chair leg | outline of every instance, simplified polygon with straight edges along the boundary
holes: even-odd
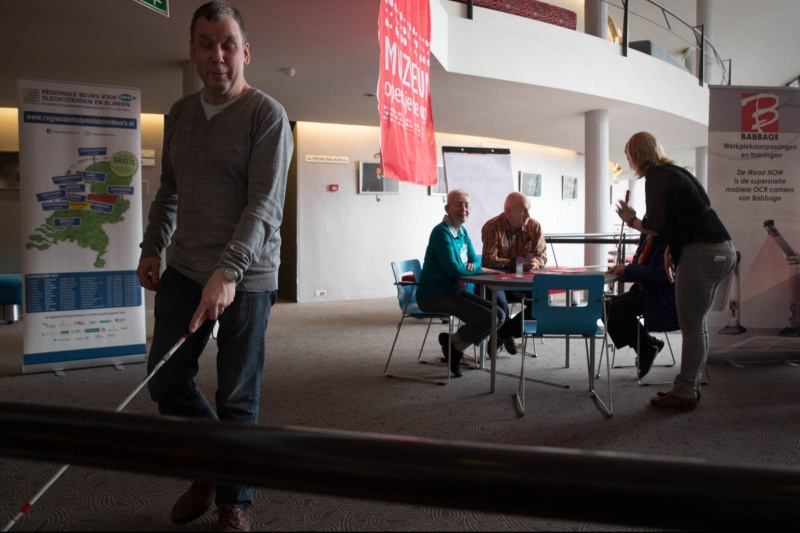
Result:
[[[570,388],[569,385],[556,383],[532,378],[525,378],[525,370],[526,346],[528,337],[524,335],[523,336],[521,355],[521,368],[519,378],[518,391],[513,397],[515,401],[515,406],[519,416],[524,416],[525,412],[525,381],[529,381],[566,389]],[[531,340],[535,351],[535,337]]]
[[[405,318],[404,314],[397,326],[397,330],[390,352],[389,356],[386,363],[384,371],[384,375],[387,375],[387,371],[391,360],[396,343],[399,336],[400,331]]]
[[[604,355],[609,363],[611,368],[616,368],[614,365],[616,350],[615,346],[610,342],[604,341],[604,349],[601,351],[599,359],[595,376],[596,380],[600,378],[600,371]],[[609,350],[612,353],[609,357]]]
[[[420,362],[421,358],[424,348],[430,329],[433,319],[430,319],[428,323],[418,355],[418,362]]]
[[[700,385],[710,385],[711,383],[711,379],[710,374],[708,370],[708,366],[706,364],[704,367],[704,372],[706,376],[706,381],[702,381],[702,375],[701,373],[701,378]]]
[[[566,389],[570,388],[570,386],[566,384],[559,383],[543,380],[532,378],[524,378],[528,381],[534,382],[542,384]],[[534,353],[535,351],[535,341],[536,337],[533,337],[531,342],[534,346]],[[527,337],[523,336],[523,347],[525,344],[526,338]],[[523,348],[522,352],[524,358],[525,352]]]
[[[670,365],[662,365],[666,367],[671,366],[675,366],[676,362],[669,338],[668,333],[664,332],[664,334],[665,340],[670,351],[670,353],[672,360],[672,364]]]
[[[522,352],[524,355],[528,355],[533,358],[537,358],[538,356],[536,349],[535,337],[532,341],[531,344],[533,347],[533,353],[527,353],[524,347],[526,345],[525,341],[525,337],[523,335],[523,347]]]
[[[441,380],[394,374],[389,373],[388,370],[399,335],[403,323],[407,315],[403,315],[397,327],[397,331],[384,370],[384,376],[391,378],[402,379],[427,383],[433,383],[441,385],[447,385],[450,381],[450,367],[449,363],[451,355],[450,351],[453,343],[449,343],[447,359],[445,364],[446,370],[446,376]],[[427,361],[420,360],[427,339],[433,318],[431,318],[428,323],[418,357],[418,363],[426,364]],[[453,333],[453,326],[454,322],[452,319],[448,321],[448,341]]]
[[[608,404],[605,403],[595,389],[594,373],[595,357],[595,338],[590,338],[590,351],[588,359],[588,368],[590,391],[598,407],[608,419],[613,416],[613,411],[612,386],[610,378],[610,365],[608,357],[606,357],[607,382],[608,392]],[[601,353],[606,347],[607,338],[604,338],[601,347]]]
[[[525,412],[525,350],[527,342],[527,337],[523,336],[521,354],[521,366],[519,379],[518,390],[514,397],[515,401],[515,406],[519,417],[524,416]]]

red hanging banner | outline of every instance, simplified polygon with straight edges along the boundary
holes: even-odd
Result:
[[[436,151],[430,92],[430,7],[428,1],[412,0],[381,0],[379,20],[380,60],[380,72],[378,86],[378,100],[381,129],[381,146],[383,173],[385,177],[416,184],[432,186],[438,182]]]

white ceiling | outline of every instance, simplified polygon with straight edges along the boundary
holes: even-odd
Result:
[[[0,70],[0,107],[17,107],[15,76],[138,87],[142,89],[142,112],[165,113],[182,94],[182,69],[188,58],[189,21],[200,0],[169,0],[169,19],[131,0],[0,0],[5,16],[0,47],[8,52]],[[245,74],[251,84],[276,97],[285,107],[291,120],[378,126],[376,98],[363,96],[376,90],[378,66],[377,20],[379,0],[234,0],[247,24],[252,60]],[[431,76],[434,120],[438,131],[537,143],[583,152],[583,112],[598,108],[596,100],[576,92],[562,91],[447,73],[434,59]],[[733,85],[781,86],[800,75],[800,31],[800,3],[796,0],[711,0],[713,8],[712,42],[723,59],[731,59]],[[633,19],[630,40],[651,38],[675,55],[688,46],[651,25]],[[667,148],[683,149],[704,143],[681,135],[681,121],[659,118],[658,127],[667,132],[660,136]],[[634,131],[645,129],[654,118],[623,103],[613,110],[615,122],[629,122]],[[694,24],[696,0],[661,0],[662,5]],[[630,4],[649,18],[664,25],[664,17],[641,0]],[[612,127],[611,151],[617,152],[623,142]],[[619,10],[609,6],[609,11],[621,25]],[[286,76],[281,69],[295,68],[295,76]],[[525,102],[525,113],[520,113],[518,102]],[[640,33],[649,26],[651,34]]]

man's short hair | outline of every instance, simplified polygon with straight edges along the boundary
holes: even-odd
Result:
[[[243,19],[238,10],[226,1],[222,0],[214,0],[201,5],[195,12],[191,21],[190,28],[190,38],[193,42],[195,28],[197,20],[202,17],[212,23],[218,22],[227,16],[231,16],[238,23],[242,36],[243,44],[248,43],[246,31]]]

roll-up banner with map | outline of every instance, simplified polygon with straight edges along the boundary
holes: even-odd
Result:
[[[19,118],[21,228],[24,311],[23,373],[28,373],[140,362],[146,359],[146,334],[143,292],[135,274],[142,237],[140,91],[134,88],[82,84],[17,77]]]
[[[800,358],[800,89],[783,87],[719,86],[710,88],[708,190],[712,204],[730,233],[740,260],[732,274],[721,286],[708,319],[710,360],[727,361],[790,360]]]

